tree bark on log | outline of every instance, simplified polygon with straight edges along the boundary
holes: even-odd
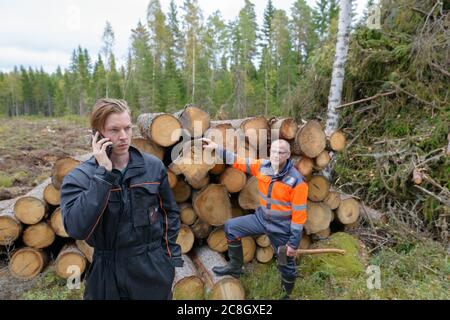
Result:
[[[94,248],[89,245],[83,240],[76,240],[75,243],[77,247],[84,255],[89,262],[90,263],[92,263],[93,259],[94,252]]]
[[[151,141],[162,147],[168,147],[173,145],[178,142],[181,136],[182,132],[182,126],[179,120],[174,116],[170,114],[166,113],[148,113],[139,115],[137,121],[137,125],[139,129],[142,136],[147,138]]]
[[[278,132],[279,139],[290,140],[295,138],[296,133],[298,129],[298,123],[292,118],[281,118],[277,119],[272,119],[270,122],[271,130],[278,130],[279,134]]]
[[[187,130],[192,138],[200,138],[210,126],[210,115],[199,107],[192,105],[186,105],[183,109],[175,113],[174,116],[179,120],[181,124],[183,129]]]
[[[206,298],[210,300],[241,300],[245,299],[245,291],[240,281],[232,276],[216,276],[212,270],[213,266],[225,266],[227,263],[223,256],[219,253],[215,252],[205,245],[201,247],[198,247],[193,250],[192,259],[203,279],[205,284],[207,293]]]
[[[173,297],[174,300],[204,300],[204,285],[203,281],[199,275],[197,270],[193,262],[187,255],[183,254],[182,258],[184,262],[183,267],[175,269],[175,276],[172,287]]]

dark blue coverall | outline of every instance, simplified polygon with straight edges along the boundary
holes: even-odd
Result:
[[[158,158],[140,151],[130,146],[130,160],[124,173],[116,169],[109,172],[97,163],[95,157],[81,164],[65,177],[61,190],[61,204],[64,227],[71,237],[84,240],[95,249],[93,261],[88,271],[84,299],[170,299],[175,266],[182,266],[181,249],[176,243],[180,226],[179,211],[168,182],[167,173],[163,164]]]

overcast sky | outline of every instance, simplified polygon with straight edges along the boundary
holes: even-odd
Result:
[[[110,21],[115,33],[115,44],[114,51],[120,65],[124,62],[128,51],[131,29],[135,27],[139,20],[145,21],[146,11],[149,0],[129,0],[125,1],[111,0],[20,0],[12,1],[0,0],[0,71],[11,71],[15,65],[22,65],[37,68],[43,67],[46,72],[53,72],[59,64],[63,69],[69,65],[71,52],[79,45],[87,49],[95,61],[102,43],[101,39],[106,21]],[[244,0],[197,0],[205,18],[218,9],[227,22],[236,18],[240,9],[244,6]],[[258,20],[258,26],[262,24],[262,16],[268,0],[253,0]],[[274,6],[278,9],[284,9],[290,17],[290,8],[295,0],[273,0]],[[366,5],[367,0],[355,0],[357,7],[356,11],[359,17]],[[168,12],[170,0],[160,0],[164,13]],[[184,0],[174,0],[178,7],[178,16],[182,13],[181,7]],[[316,0],[306,0],[310,6],[314,6]]]

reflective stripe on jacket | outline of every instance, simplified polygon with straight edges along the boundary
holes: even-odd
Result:
[[[219,147],[218,154],[224,159],[226,159],[228,164],[232,164],[232,167],[239,170],[256,177],[258,181],[258,190],[260,203],[266,214],[274,218],[287,219],[291,219],[291,236],[288,244],[294,248],[298,247],[301,237],[303,226],[307,219],[307,204],[308,186],[303,177],[297,170],[289,159],[281,172],[275,175],[269,160],[263,159],[256,159],[242,158]]]

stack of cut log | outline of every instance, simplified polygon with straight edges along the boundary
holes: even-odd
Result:
[[[74,158],[69,157],[57,160],[53,169],[52,177],[47,179],[24,196],[19,198],[0,212],[0,244],[9,249],[9,269],[13,277],[24,279],[31,279],[38,275],[55,256],[54,266],[56,274],[63,278],[68,278],[75,272],[83,273],[88,263],[92,261],[92,248],[82,241],[76,241],[70,238],[64,229],[61,216],[60,203],[60,188],[64,177],[76,166],[90,157],[90,154]]]
[[[346,141],[345,135],[339,131],[327,137],[318,121],[309,121],[300,126],[293,118],[281,118],[267,119],[261,116],[242,119],[211,121],[208,114],[199,107],[190,105],[175,114],[141,114],[138,119],[138,127],[143,138],[139,139],[141,145],[134,144],[144,151],[155,145],[166,148],[165,152],[152,153],[164,161],[168,169],[169,181],[180,209],[182,226],[177,242],[179,243],[186,258],[186,270],[176,269],[180,274],[187,275],[186,279],[179,275],[174,284],[175,297],[191,297],[190,292],[197,292],[193,287],[200,288],[200,279],[204,280],[202,285],[214,293],[212,282],[218,281],[210,271],[213,265],[220,265],[222,257],[219,253],[226,253],[228,248],[223,225],[228,219],[252,213],[260,205],[257,187],[257,179],[217,161],[214,155],[204,151],[200,137],[206,137],[243,157],[258,158],[267,158],[269,154],[270,142],[278,138],[287,140],[291,146],[292,160],[309,185],[308,204],[308,220],[300,247],[306,249],[314,241],[328,237],[332,231],[341,231],[357,226],[359,218],[360,206],[356,200],[333,189],[329,182],[321,173],[331,160],[332,153],[339,152],[345,149]],[[244,261],[248,263],[254,259],[262,263],[271,262],[274,256],[274,250],[267,235],[243,238]],[[242,291],[228,283],[226,289],[221,290],[228,297],[239,297]]]
[[[169,183],[180,209],[181,228],[177,241],[181,246],[185,263],[183,268],[177,268],[173,289],[175,299],[244,299],[244,291],[239,281],[231,277],[217,277],[211,272],[212,266],[224,264],[226,260],[222,254],[227,252],[227,243],[223,226],[228,219],[252,213],[259,205],[257,179],[217,161],[216,156],[205,151],[199,138],[207,137],[239,155],[252,158],[268,157],[271,139],[281,138],[287,140],[291,146],[292,160],[309,184],[308,205],[308,219],[300,248],[308,248],[312,241],[328,237],[331,232],[353,227],[357,224],[360,210],[359,203],[350,197],[345,197],[331,187],[329,181],[319,173],[330,162],[330,153],[342,151],[345,147],[345,136],[339,131],[327,138],[318,121],[310,121],[300,126],[293,118],[267,119],[263,116],[231,120],[211,121],[209,115],[199,107],[189,105],[177,113],[140,114],[137,122],[141,136],[133,138],[132,144],[140,150],[154,155],[163,161],[167,168]],[[65,159],[56,163],[51,183],[47,181],[0,213],[0,244],[12,243],[22,235],[23,247],[12,254],[9,267],[13,275],[23,278],[30,278],[38,274],[47,262],[45,250],[57,238],[67,237],[61,222],[61,214],[57,207],[59,203],[59,189],[63,178],[81,159]],[[72,241],[63,247],[56,259],[58,275],[66,277],[65,268],[71,264],[79,265],[81,270],[85,269],[87,256],[92,257],[92,250],[85,243]],[[244,262],[255,260],[262,263],[271,262],[274,256],[274,250],[267,235],[243,238]]]

